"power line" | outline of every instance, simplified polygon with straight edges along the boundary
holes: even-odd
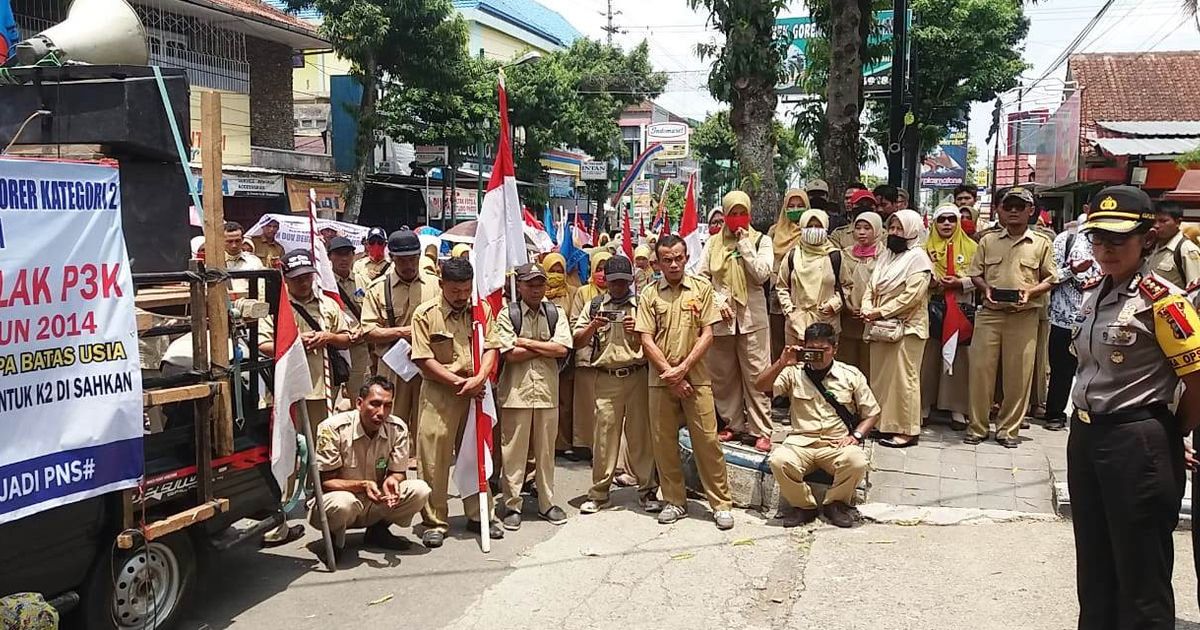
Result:
[[[600,29],[607,33],[607,43],[610,47],[613,43],[613,38],[614,34],[623,34],[627,32],[619,26],[614,24],[614,16],[622,14],[619,10],[614,12],[613,7],[613,0],[607,0],[607,12],[600,12],[601,15],[606,17],[607,23]]]

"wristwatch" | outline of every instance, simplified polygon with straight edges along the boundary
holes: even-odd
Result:
[[[865,437],[860,431],[854,430],[851,435],[859,442],[864,442]]]

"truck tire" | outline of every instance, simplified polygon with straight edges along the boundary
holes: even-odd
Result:
[[[82,596],[83,604],[81,611],[85,628],[89,630],[130,630],[134,629],[163,630],[171,627],[179,619],[193,589],[197,571],[196,551],[187,532],[176,532],[129,551],[116,549],[114,544],[101,557],[92,571]]]

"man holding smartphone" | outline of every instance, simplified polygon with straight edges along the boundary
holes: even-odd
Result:
[[[970,353],[970,423],[964,443],[977,444],[987,439],[998,366],[1002,372],[1002,403],[996,422],[996,442],[1007,448],[1017,448],[1021,423],[1029,402],[1038,338],[1039,315],[1046,307],[1046,297],[1056,277],[1051,238],[1030,228],[1029,221],[1035,204],[1032,192],[1022,187],[1012,187],[1003,196],[999,212],[1000,229],[984,233],[967,271],[983,300],[983,307],[977,311]]]
[[[857,511],[852,507],[856,489],[867,472],[868,460],[861,446],[879,419],[880,407],[863,374],[856,367],[835,360],[838,340],[835,330],[828,323],[814,323],[805,330],[803,346],[787,346],[778,360],[756,379],[755,385],[759,390],[789,397],[792,431],[771,453],[768,461],[783,496],[796,511],[785,519],[785,527],[809,523],[818,517],[818,506],[804,477],[819,468],[833,475],[833,482],[824,499],[823,511],[830,523],[840,527],[851,527],[858,519]]]

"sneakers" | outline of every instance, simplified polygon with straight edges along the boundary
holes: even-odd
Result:
[[[757,438],[754,447],[757,451],[764,453],[769,453],[772,447],[772,443],[769,437],[764,436]]]
[[[502,518],[502,525],[505,530],[516,531],[520,529],[522,520],[520,512],[511,511]]]
[[[734,519],[731,511],[726,510],[724,511],[718,511],[714,513],[714,519],[716,526],[719,530],[728,530],[733,528],[734,524]]]
[[[564,511],[557,506],[553,506],[545,512],[539,513],[539,517],[555,525],[561,525],[566,523],[567,517]]]
[[[389,530],[389,524],[385,522],[367,528],[364,537],[363,542],[365,546],[401,551],[410,549],[413,545],[408,539],[394,535]]]
[[[438,530],[432,530],[432,529],[424,532],[421,539],[423,546],[430,549],[441,547],[443,545],[445,534]]]
[[[493,521],[489,523],[489,539],[504,539],[504,530],[498,522]],[[475,520],[467,520],[466,525],[467,531],[471,533],[478,533],[480,530],[480,522]]]
[[[686,507],[673,505],[665,505],[662,509],[658,516],[658,522],[661,524],[672,524],[688,516]]]
[[[844,503],[839,501],[830,503],[824,506],[824,512],[827,519],[830,523],[838,527],[845,528],[849,528],[854,526],[858,519],[858,512]]]
[[[611,503],[607,500],[603,501],[587,500],[580,507],[580,514],[593,514],[610,507]]]
[[[652,492],[639,496],[639,505],[646,513],[659,513],[663,511],[663,503],[656,498],[656,494]]]

